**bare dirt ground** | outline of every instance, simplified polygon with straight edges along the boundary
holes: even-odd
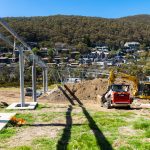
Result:
[[[38,138],[46,137],[51,138],[55,138],[59,132],[59,131],[63,129],[63,127],[47,126],[43,124],[43,126],[39,126],[37,130],[37,126],[29,127],[25,129],[20,129],[20,131],[8,141],[7,145],[13,145],[13,147],[25,145],[30,145],[32,144],[32,140]]]
[[[13,88],[0,88],[0,101],[6,102],[6,103],[10,104],[14,102],[19,102],[20,100],[20,90],[21,89],[17,88],[11,87]],[[26,101],[31,101],[31,97],[25,97]]]
[[[100,79],[96,79],[73,84],[67,84],[67,86],[74,95],[84,104],[99,104],[99,102],[97,99],[97,95],[102,95],[107,91],[108,81],[107,79],[103,79],[99,78]],[[72,101],[74,103],[76,103],[75,99],[68,92],[64,87],[55,87],[55,88],[51,90],[45,94],[38,98],[38,102],[47,103],[57,103],[64,104],[62,103],[68,104]],[[0,88],[0,101],[6,102],[9,104],[13,103],[14,102],[19,102],[20,100],[20,92],[19,88]],[[150,100],[139,100],[137,99],[134,103],[134,107],[138,107],[142,104],[150,104]],[[32,101],[32,97],[25,96],[25,101]],[[132,83],[131,85],[131,91],[132,89]],[[118,81],[121,83],[122,81]],[[130,83],[127,82],[129,85]],[[126,82],[127,81],[123,81],[124,82]]]
[[[129,113],[134,113],[134,120],[141,117],[150,119],[149,110],[140,108],[141,104],[145,103],[146,104],[150,104],[150,100],[135,100],[132,106],[132,109],[121,109],[117,108],[107,109],[100,107],[100,103],[97,99],[97,94],[101,95],[106,92],[107,88],[107,80],[103,79],[95,79],[95,80],[80,82],[82,83],[71,84],[67,84],[67,86],[76,97],[76,99],[63,87],[57,87],[45,94],[38,98],[38,102],[44,106],[41,109],[37,109],[33,111],[18,111],[17,114],[29,114],[31,113],[35,120],[32,126],[28,125],[23,128],[17,128],[17,133],[9,139],[5,141],[5,146],[8,147],[13,145],[13,147],[27,145],[31,146],[34,139],[38,138],[47,137],[53,139],[57,138],[64,127],[66,123],[66,112],[68,109],[68,105],[72,105],[72,118],[73,124],[81,124],[86,122],[87,118],[79,114],[82,114],[84,110],[83,107],[84,107],[90,112],[108,112],[109,114],[114,113]],[[19,88],[0,88],[0,102],[2,101],[10,104],[14,102],[20,102],[20,92]],[[129,126],[125,127],[123,126],[118,129],[119,134],[123,136],[124,134],[129,136],[137,134],[135,130],[131,129]],[[120,143],[125,144],[121,139],[117,139],[113,144],[116,148]],[[25,97],[25,101],[32,101],[32,97]],[[133,118],[126,118],[127,121],[133,121]]]

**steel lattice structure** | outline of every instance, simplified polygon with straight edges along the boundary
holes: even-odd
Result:
[[[20,78],[20,93],[21,93],[20,97],[20,101],[21,107],[23,107],[25,106],[24,93],[24,58],[28,60],[33,62],[32,71],[32,81],[33,99],[35,103],[36,101],[36,66],[35,66],[36,64],[42,68],[43,70],[43,81],[44,93],[48,90],[48,86],[47,71],[47,66],[38,56],[34,54],[29,45],[21,39],[13,29],[9,27],[9,26],[1,17],[0,20],[0,25],[6,29],[13,37],[16,40],[20,42],[18,43],[22,44],[18,46],[12,42],[5,36],[1,33],[0,34],[0,39],[1,39],[6,43],[8,44],[15,49],[17,49],[19,52],[19,60]],[[26,53],[27,52],[29,53]]]

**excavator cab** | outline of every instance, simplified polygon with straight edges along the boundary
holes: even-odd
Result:
[[[150,99],[150,82],[143,82],[145,83],[141,84],[142,90],[141,90],[139,98]]]

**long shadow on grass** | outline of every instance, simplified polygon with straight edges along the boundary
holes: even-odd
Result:
[[[66,127],[66,124],[58,123],[52,123],[48,124],[26,124],[23,126],[27,126],[38,127],[42,127],[51,126],[55,126],[60,127],[58,126],[65,127]],[[73,126],[82,126],[86,124],[84,124],[73,124]]]
[[[75,104],[73,101],[65,91],[61,86],[57,87],[61,90],[59,91],[63,91],[62,92],[72,105],[76,105]]]
[[[67,85],[64,85],[65,88],[70,94],[78,103],[79,105],[83,105],[83,104],[77,97],[69,88]]]
[[[64,85],[64,86],[69,93],[73,96],[78,103],[82,109],[82,110],[88,121],[89,122],[89,126],[93,132],[95,136],[97,142],[97,146],[98,145],[100,150],[113,150],[112,146],[111,145],[106,138],[102,132],[96,124],[96,123],[92,117],[90,115],[86,109],[83,105],[83,104],[74,94],[67,86],[68,85]]]
[[[69,107],[66,113],[66,125],[63,131],[63,133],[61,139],[60,138],[57,144],[57,150],[66,150],[67,148],[67,146],[69,142],[71,135],[72,121],[71,113],[72,111],[72,106],[69,106]]]
[[[98,127],[96,124],[96,123],[93,119],[88,112],[85,107],[81,106],[82,109],[84,114],[88,120],[89,124],[89,126],[93,132],[96,138],[97,144],[99,145],[99,149],[102,150],[113,150],[112,146],[111,145],[106,138],[102,132]]]

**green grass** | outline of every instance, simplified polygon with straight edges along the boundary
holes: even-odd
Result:
[[[61,84],[53,84],[47,87],[50,89],[53,89],[58,86],[61,86]]]
[[[150,128],[144,132],[146,133],[144,134],[146,138],[150,138]]]
[[[34,149],[37,150],[55,150],[56,148],[56,141],[54,139],[46,138],[37,138],[39,139],[34,139],[32,144],[34,145]]]
[[[5,109],[0,107],[0,112],[3,112],[4,110]]]
[[[15,147],[10,150],[32,150],[32,148],[28,146],[17,146],[19,147]]]
[[[150,120],[145,119],[141,118],[139,119],[136,121],[135,121],[133,125],[134,129],[148,130],[146,129],[150,128]]]
[[[67,148],[68,148],[68,150],[76,149],[83,150],[81,149],[90,150],[88,149],[98,150],[99,148],[98,149],[99,145],[98,147],[95,137],[94,139],[92,133],[90,133],[86,132],[88,133],[83,133],[79,136],[77,137],[79,138],[73,138],[75,139],[71,140]]]
[[[12,128],[9,127],[7,128],[5,128],[0,131],[0,149],[8,148],[7,147],[6,142],[4,142],[10,138],[15,135],[16,131],[16,129],[11,127]]]
[[[26,124],[32,124],[35,120],[34,115],[31,113],[27,113],[21,114],[17,113],[15,117],[17,118],[21,118],[25,120],[26,122]]]
[[[135,129],[139,129],[143,131],[144,131],[144,133],[143,137],[148,138],[150,138],[150,120],[141,118],[139,119],[138,120],[134,122],[133,126]]]
[[[121,118],[123,117],[118,115],[120,114],[112,113],[109,115],[109,114],[105,112],[104,114],[104,112],[101,112],[93,114],[93,117],[95,121],[96,121],[99,128],[101,128],[101,130],[106,131],[113,132],[113,133],[117,132],[117,129],[122,126],[127,126],[127,121],[126,123],[125,119]]]
[[[121,150],[134,150],[129,146],[122,146],[118,149]]]
[[[142,139],[137,138],[133,138],[133,139],[128,141],[128,143],[132,149],[133,150],[149,150],[150,148],[150,143],[148,142],[143,142]]]
[[[38,104],[37,108],[35,109],[40,110],[46,108],[50,108],[52,107],[45,105],[47,104]]]
[[[146,142],[146,139],[150,138],[150,120],[142,118],[141,118],[137,119],[138,120],[132,122],[133,128],[134,129],[138,130],[135,132],[137,132],[136,136],[132,136],[128,137],[129,136],[123,137],[124,139],[128,144],[129,145],[128,148],[121,146],[123,147],[120,147],[121,150],[123,149],[136,150],[134,149],[141,150],[149,150],[150,148],[150,144],[147,140]]]
[[[45,104],[38,104],[37,108],[35,109],[38,110],[44,109],[49,108],[47,109],[53,108],[51,109],[58,108],[66,108],[67,110],[67,107],[65,106],[60,106],[56,104],[56,106],[52,106]]]
[[[63,149],[72,150],[97,150],[102,149],[106,149],[107,144],[110,143],[115,150],[149,150],[150,143],[146,142],[146,139],[150,138],[150,120],[142,118],[139,118],[135,121],[136,114],[132,111],[117,110],[112,112],[105,112],[85,109],[83,112],[81,107],[77,106],[73,107],[73,112],[67,114],[67,118],[72,118],[72,124],[66,127],[64,124],[66,121],[66,112],[68,107],[63,105],[60,106],[56,105],[50,105],[40,104],[37,109],[34,113],[28,111],[18,112],[16,116],[18,118],[22,118],[26,120],[27,124],[32,124],[35,122],[38,122],[42,124],[56,123],[58,125],[54,126],[52,125],[49,129],[53,128],[57,130],[57,134],[55,138],[50,138],[48,134],[42,137],[33,137],[32,142],[31,140],[31,145],[25,145],[17,147],[10,147],[7,145],[7,141],[18,132],[19,132],[18,127],[8,127],[0,132],[0,144],[0,149],[2,148],[8,150],[55,150],[55,149],[59,150]],[[132,129],[131,130],[135,131],[133,135],[125,135],[120,133],[120,127],[128,127]],[[55,110],[55,108],[63,108],[64,112],[50,112],[47,108]],[[81,109],[81,111],[74,111],[77,107],[77,110]],[[27,125],[24,129],[31,127]],[[116,141],[120,142],[115,145]],[[37,126],[37,133],[39,128]],[[140,114],[139,117],[143,117]],[[49,127],[47,124],[46,128]],[[130,118],[130,121],[127,120]],[[44,109],[46,110],[44,113]]]
[[[13,136],[16,132],[15,128],[4,128],[4,129],[0,131],[0,142],[4,140]]]
[[[62,118],[66,117],[65,116],[65,113],[61,112],[55,112],[57,113],[50,112],[46,112],[48,113],[39,113],[38,117],[40,118],[38,119],[44,122],[49,122],[53,120],[54,119],[59,118],[57,117]]]

